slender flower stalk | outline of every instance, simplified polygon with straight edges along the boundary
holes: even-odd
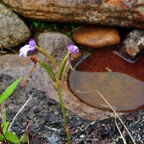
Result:
[[[31,56],[33,57],[30,57],[31,61],[35,64],[34,65],[27,75],[25,77],[23,81],[22,82],[21,87],[23,87],[23,86],[26,82],[29,76],[29,75],[33,73],[37,65],[37,58],[35,56]]]
[[[40,52],[46,57],[48,58],[54,67],[58,66],[57,65],[57,64],[52,56],[48,54],[48,53],[38,46],[36,46],[36,49]]]
[[[68,144],[71,144],[71,139],[70,135],[69,128],[67,121],[66,114],[63,101],[61,93],[61,91],[60,80],[57,84],[57,88],[56,88],[58,93],[60,104],[63,118],[65,127],[66,135],[67,133]]]

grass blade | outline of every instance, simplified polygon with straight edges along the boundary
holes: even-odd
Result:
[[[12,94],[19,82],[20,82],[21,78],[18,79],[9,86],[0,96],[0,104],[1,104]]]

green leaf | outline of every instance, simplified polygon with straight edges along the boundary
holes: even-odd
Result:
[[[3,121],[2,127],[3,129],[2,130],[5,135],[6,132],[9,124],[10,123],[6,121],[7,117],[6,114],[6,110],[4,106],[4,108]]]
[[[1,94],[0,99],[0,104],[6,100],[13,92],[20,81],[22,79],[20,78],[18,79],[14,82]]]
[[[17,135],[11,132],[6,132],[5,135],[6,140],[7,140],[13,143],[17,143],[16,144],[20,142],[18,137],[16,136]]]
[[[7,130],[9,123],[10,122],[5,122],[3,125],[3,133],[5,134]]]
[[[70,54],[70,53],[69,51],[61,63],[58,73],[58,79],[61,80],[64,69],[66,65],[66,63]]]
[[[35,21],[34,21],[33,24],[37,29],[39,25],[39,23]]]
[[[0,136],[0,142],[4,140],[4,137],[1,133]]]
[[[41,25],[42,28],[45,28],[46,26],[45,22],[44,24],[43,22]]]
[[[6,114],[6,110],[4,105],[4,110],[3,119],[3,123],[6,123],[6,118],[7,118]]]
[[[51,68],[44,62],[40,60],[38,60],[38,63],[46,70],[50,77],[55,83],[56,81],[56,79],[54,74]]]
[[[54,67],[56,67],[57,64],[56,63],[54,59],[51,55],[48,54],[50,53],[48,53],[44,50],[41,48],[37,46],[36,47],[42,54],[48,58]]]
[[[22,144],[23,143],[26,143],[28,141],[28,137],[26,133],[25,132],[21,139]]]
[[[66,34],[67,36],[71,36],[71,32],[67,32]]]

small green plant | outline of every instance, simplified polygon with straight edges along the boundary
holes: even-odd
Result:
[[[15,90],[21,79],[20,77],[19,79],[18,79],[15,81],[7,88],[6,89],[0,96],[0,105],[2,110],[3,108],[3,115],[2,120],[0,124],[0,144],[1,144],[2,141],[2,144],[10,144],[8,143],[15,144],[20,144],[18,143],[25,144],[23,143],[28,142],[28,134],[27,129],[28,127],[25,128],[25,132],[21,138],[20,140],[17,135],[13,132],[10,132],[9,130],[11,125],[7,120],[6,110],[3,103],[4,103],[4,102],[13,92]]]
[[[49,23],[41,21],[32,21],[31,24],[32,22],[32,27],[36,30],[47,30],[48,29],[52,31],[59,31],[63,33],[68,36],[68,37],[72,39],[72,35],[71,34],[73,30],[80,26],[81,25],[70,23],[71,24],[66,23],[68,24],[61,23],[51,22]]]
[[[56,31],[61,31],[62,29],[66,32],[63,33],[68,36],[68,37],[72,39],[72,34],[71,36],[72,31],[78,27],[80,26],[77,24],[71,24],[73,23],[69,24],[57,23],[50,23],[49,25],[51,30]]]
[[[39,28],[45,28],[46,27],[46,23],[45,22],[37,21],[33,21],[32,23],[34,27],[34,28],[38,29]]]
[[[59,98],[62,114],[64,120],[65,130],[67,135],[68,143],[71,144],[71,139],[68,125],[67,121],[66,116],[64,105],[61,92],[61,81],[67,61],[68,61],[71,68],[71,58],[73,54],[77,54],[79,51],[77,46],[73,46],[75,45],[69,43],[67,47],[68,48],[68,52],[62,61],[59,67],[56,62],[52,56],[50,55],[43,49],[36,45],[35,41],[32,39],[31,38],[28,45],[26,45],[20,49],[20,53],[19,56],[22,56],[26,57],[28,52],[32,52],[36,49],[40,52],[50,61],[53,68],[51,68],[48,64],[43,61],[38,59],[34,56],[31,57],[31,59],[34,63],[34,67],[30,70],[29,74],[27,75],[23,81],[22,86],[26,81],[30,73],[31,74],[35,68],[37,63],[39,63],[46,71],[49,75],[57,91]],[[53,70],[54,68],[54,72]]]
[[[0,106],[3,107],[4,112],[3,114],[2,123],[0,125],[0,141],[7,144],[9,142],[14,143],[18,143],[20,142],[18,137],[12,132],[6,131],[8,130],[9,122],[7,120],[6,113],[6,109],[4,107],[3,102],[12,94],[19,82],[20,82],[21,78],[18,79],[9,86],[0,96]]]

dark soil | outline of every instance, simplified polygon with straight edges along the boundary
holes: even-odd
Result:
[[[24,91],[18,87],[11,97],[6,101],[8,119],[10,122],[19,109],[18,106],[22,106],[24,102],[28,99],[28,97],[32,95],[32,98],[29,103],[24,109],[15,122],[12,127],[12,130],[18,134],[18,136],[21,136],[26,125],[30,123],[29,131],[30,143],[33,144],[53,144],[57,143],[59,144],[63,143],[67,143],[66,137],[60,105],[55,101],[47,97],[45,92],[41,91],[36,88],[32,88],[23,96],[21,96],[21,91]],[[72,140],[73,144],[124,144],[117,129],[113,118],[109,118],[101,120],[94,121],[90,121],[81,118],[71,112],[68,109],[66,112]],[[125,124],[128,128],[131,133],[137,144],[144,144],[144,110],[135,112],[128,113],[121,116],[121,117]],[[4,74],[0,74],[0,93],[2,93],[5,88],[15,80],[11,76]],[[131,144],[132,142],[129,136],[121,123],[117,120],[119,126],[128,144]]]

